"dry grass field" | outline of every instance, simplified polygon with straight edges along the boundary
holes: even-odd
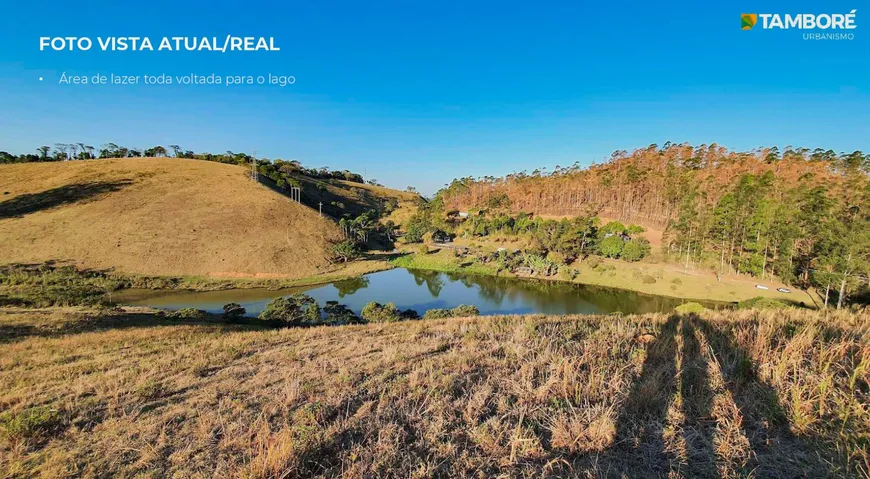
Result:
[[[710,312],[698,316],[502,317],[275,330],[217,324],[173,323],[146,310],[98,311],[79,309],[5,310],[0,310],[0,470],[10,477],[395,477],[862,477],[868,476],[870,332],[869,314],[823,313],[797,310]]]
[[[380,198],[385,199],[395,198],[398,202],[414,202],[419,198],[419,194],[406,191],[398,190],[381,186],[357,183],[343,180],[338,180],[338,183],[343,185],[348,188],[355,188],[362,189],[369,192],[373,195]]]
[[[0,165],[0,263],[39,263],[50,260],[73,262],[83,267],[151,275],[196,275],[299,278],[336,270],[328,260],[331,254],[328,242],[340,234],[336,226],[313,211],[249,180],[243,167],[203,161],[168,158],[131,159]]]

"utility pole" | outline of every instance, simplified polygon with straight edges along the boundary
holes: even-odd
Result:
[[[255,148],[252,152],[252,180],[256,182],[258,182],[258,174],[256,164],[256,154],[257,152]]]
[[[324,216],[322,214],[322,205],[323,205],[322,201],[320,202],[319,203],[319,213],[320,217]]]

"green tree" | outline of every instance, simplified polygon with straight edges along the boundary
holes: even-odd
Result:
[[[606,237],[608,235],[623,235],[626,231],[626,227],[620,222],[616,221],[612,221],[601,227],[598,231],[599,236],[602,238]]]
[[[349,238],[334,244],[332,248],[336,257],[343,262],[347,262],[360,256],[360,249],[356,240],[352,238]]]
[[[243,318],[247,311],[242,306],[237,303],[230,303],[223,306],[223,317],[225,321],[232,323],[239,322]]]
[[[42,146],[38,148],[37,149],[37,150],[39,154],[40,161],[48,161],[49,157],[48,154],[51,149],[49,146]]]
[[[302,294],[298,294],[288,297],[278,297],[269,302],[264,310],[259,316],[261,320],[287,324],[298,323],[316,323],[320,321],[320,311],[315,300],[309,296]]]
[[[651,247],[648,240],[644,238],[635,238],[625,243],[620,254],[620,258],[627,261],[634,262],[641,260],[649,254],[651,250]]]
[[[404,236],[406,243],[417,243],[422,242],[423,236],[429,231],[430,227],[424,215],[417,213],[410,218],[406,226],[406,231]]]
[[[613,258],[619,257],[623,250],[625,244],[623,240],[620,236],[611,236],[602,240],[599,244],[599,251],[603,256]]]
[[[326,316],[325,321],[330,324],[338,325],[343,324],[358,324],[362,322],[360,318],[351,310],[346,305],[338,303],[337,301],[327,301],[323,309]]]

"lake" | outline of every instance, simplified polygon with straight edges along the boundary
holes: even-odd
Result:
[[[218,314],[226,303],[240,303],[247,311],[248,316],[257,316],[271,299],[302,292],[314,298],[322,307],[328,301],[337,301],[346,305],[358,314],[367,303],[374,301],[381,303],[394,302],[399,309],[413,309],[422,315],[429,309],[441,308],[448,309],[464,304],[476,306],[483,315],[508,314],[588,314],[669,312],[688,300],[643,294],[625,290],[542,280],[507,278],[418,270],[394,269],[357,278],[320,285],[280,290],[254,289],[241,289],[207,292],[199,292],[172,290],[124,290],[112,294],[111,301],[121,304],[173,310],[184,308],[195,308]],[[708,307],[725,307],[724,303],[703,303]]]

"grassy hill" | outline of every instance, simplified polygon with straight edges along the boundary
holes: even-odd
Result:
[[[123,159],[0,165],[0,263],[58,261],[71,261],[88,268],[115,268],[121,272],[155,275],[199,275],[297,278],[336,270],[330,262],[330,241],[339,238],[340,232],[333,222],[321,217],[314,211],[249,180],[244,167],[205,161],[162,158]]]
[[[400,191],[387,188],[342,180],[322,180],[299,175],[294,175],[301,185],[304,204],[316,210],[319,208],[319,203],[323,202],[323,212],[335,218],[340,218],[346,214],[357,216],[369,210],[376,210],[382,213],[387,213],[401,209],[414,202],[418,194]]]
[[[823,313],[794,310],[704,312],[699,316],[636,316],[502,317],[272,330],[252,326],[173,322],[147,310],[97,311],[78,309],[0,310],[0,450],[0,469],[12,477],[120,476],[129,477],[757,477],[860,477],[867,474],[870,425],[867,369],[870,364],[870,318],[867,314]]]

